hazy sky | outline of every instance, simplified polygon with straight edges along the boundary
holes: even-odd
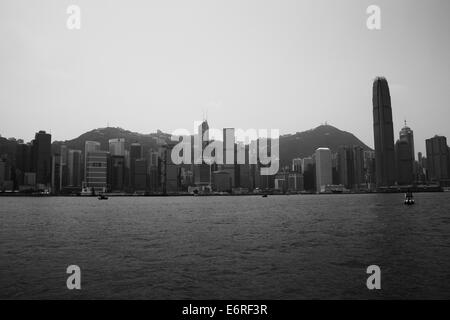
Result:
[[[415,133],[416,151],[425,151],[424,140],[436,134],[450,135],[450,0],[417,1],[347,0],[342,1],[260,0],[120,0],[51,0],[0,0],[0,135],[30,140],[38,130],[48,130],[56,140],[72,139],[91,129],[108,125],[145,133],[155,132],[157,128],[169,133],[178,128],[193,130],[193,122],[201,119],[207,109],[210,127],[263,128],[279,128],[282,134],[306,130],[326,122],[354,134],[373,147],[372,107],[371,94],[373,77],[384,75],[390,84],[396,138],[405,118]],[[382,30],[372,32],[366,28],[366,9],[371,3],[381,6]],[[81,7],[81,30],[67,30],[67,8],[71,3]]]

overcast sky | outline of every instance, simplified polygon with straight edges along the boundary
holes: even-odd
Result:
[[[260,0],[120,0],[42,0],[0,0],[0,135],[29,141],[39,129],[51,131],[53,138],[59,140],[72,139],[89,130],[110,125],[144,133],[154,132],[158,129],[169,132],[181,127],[192,131],[193,122],[201,120],[207,109],[210,127],[263,128],[277,128],[284,134],[307,130],[325,122],[353,133],[368,145],[373,146],[371,89],[374,77],[381,75],[387,78],[391,90],[395,136],[401,128],[405,117],[415,134],[416,151],[425,151],[424,140],[436,134],[450,136],[450,0],[417,1],[347,0],[342,1]],[[381,6],[382,30],[372,32],[366,28],[366,9],[371,3]],[[81,7],[81,30],[67,30],[67,8],[71,3]]]

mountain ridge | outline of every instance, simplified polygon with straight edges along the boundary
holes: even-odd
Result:
[[[333,152],[337,152],[338,148],[343,145],[354,146],[361,146],[363,150],[367,151],[372,149],[350,132],[344,131],[327,124],[318,126],[309,130],[289,134],[281,135],[279,139],[280,153],[280,166],[290,165],[293,158],[301,158],[311,156],[318,147],[327,147]],[[56,154],[63,143],[70,149],[84,150],[84,145],[85,141],[98,141],[101,145],[101,149],[108,150],[108,143],[109,139],[120,138],[125,138],[125,147],[129,148],[130,144],[135,142],[140,143],[143,147],[145,153],[151,148],[158,148],[159,145],[170,140],[170,135],[159,130],[153,133],[144,134],[128,130],[118,127],[106,127],[95,129],[88,131],[73,139],[62,141],[52,141],[52,152]],[[11,153],[14,140],[2,138],[0,141],[0,155],[3,153]]]

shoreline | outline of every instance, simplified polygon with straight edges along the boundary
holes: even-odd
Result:
[[[108,198],[111,197],[202,197],[223,196],[227,197],[242,196],[261,196],[259,197],[268,196],[299,196],[312,195],[319,196],[328,195],[343,196],[347,195],[376,194],[402,194],[406,191],[399,190],[397,191],[393,191],[361,192],[339,193],[266,193],[255,194],[251,193],[245,194],[199,194],[197,195],[184,193],[174,194],[148,194],[144,195],[128,194],[112,194],[104,193]],[[6,192],[4,193],[0,193],[0,197],[65,197],[88,198],[96,198],[100,195],[87,195],[65,194],[40,194],[10,193]],[[419,190],[412,193],[444,193],[447,191],[441,190]]]

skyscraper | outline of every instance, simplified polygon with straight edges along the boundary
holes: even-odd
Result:
[[[67,165],[68,163],[68,185],[72,187],[80,187],[81,185],[81,180],[82,158],[82,154],[81,150],[75,150],[69,149],[68,154]]]
[[[300,158],[294,158],[292,161],[292,171],[295,172],[301,173],[302,171],[302,159]]]
[[[56,194],[60,192],[61,192],[62,186],[62,156],[59,154],[54,154],[52,157],[52,173],[51,175],[52,179],[51,184],[52,192]]]
[[[345,146],[341,146],[338,150],[338,161],[339,183],[345,186],[344,187],[348,189],[352,189],[354,184],[354,164],[352,148]]]
[[[51,181],[51,166],[52,162],[51,153],[51,135],[46,133],[45,131],[40,131],[35,134],[35,138],[32,143],[33,170],[36,174],[36,184],[49,185]]]
[[[24,177],[26,172],[31,172],[32,164],[31,158],[32,158],[31,150],[32,148],[30,144],[21,143],[17,145],[15,157],[16,161],[16,183],[18,187],[24,184]]]
[[[298,192],[298,191],[302,191],[304,190],[304,186],[303,175],[299,172],[294,171],[294,172],[289,173],[288,178],[288,190]]]
[[[160,150],[162,162],[162,189],[163,193],[178,192],[180,185],[180,167],[173,163],[171,156],[172,151],[175,144],[174,142],[170,142],[165,145],[161,147],[161,152]]]
[[[84,179],[84,187],[88,189],[89,191],[93,190],[97,192],[102,192],[106,190],[107,186],[107,166],[108,152],[104,151],[100,151],[100,143],[96,141],[85,141],[85,164]]]
[[[147,181],[147,161],[145,158],[135,159],[134,178],[134,183],[135,181],[134,189],[137,191],[146,191],[148,182]]]
[[[317,193],[326,192],[326,186],[332,184],[332,170],[331,153],[330,149],[326,148],[318,148],[315,153],[316,169],[316,181]]]
[[[416,160],[415,159],[414,137],[413,130],[409,127],[406,124],[406,119],[405,121],[405,125],[401,130],[399,133],[400,140],[408,142],[408,143],[410,147],[411,157],[412,161]]]
[[[361,186],[365,181],[364,174],[364,152],[361,146],[353,146],[352,150],[353,154],[354,179],[353,183],[354,183],[353,187],[355,190],[359,190]]]
[[[375,181],[375,152],[373,151],[364,151],[364,163],[365,181],[369,190],[373,190],[375,185],[374,183]]]
[[[206,186],[211,185],[211,165],[202,162],[201,164],[195,164],[193,169],[194,173],[194,180],[196,186]],[[205,119],[200,125],[198,129],[198,135],[202,135],[200,138],[202,142],[202,159],[205,160],[204,156],[207,156],[203,152],[209,143],[209,127],[208,123]]]
[[[241,164],[237,166],[239,177],[238,186],[242,188],[244,188],[251,189],[250,172],[250,165],[248,164]]]
[[[95,190],[95,192],[103,192],[107,191],[107,183],[108,163],[109,151],[97,151],[87,153],[86,174],[85,172],[86,181],[85,179],[86,184],[85,186],[90,190]]]
[[[397,181],[399,185],[407,185],[412,184],[413,180],[413,163],[411,151],[411,147],[408,141],[404,140],[397,140],[395,147],[396,153],[396,163]]]
[[[436,136],[426,140],[427,167],[428,179],[432,181],[438,182],[442,185],[450,185],[450,181],[448,181],[450,178],[450,160],[449,149],[447,145],[446,137],[442,136]]]
[[[148,170],[149,176],[149,186],[151,191],[154,192],[158,191],[160,184],[161,181],[160,162],[159,152],[158,152],[154,150],[150,149],[149,152]]]
[[[0,159],[0,191],[3,190],[3,184],[6,179],[5,180],[6,172],[6,161],[5,161],[2,159]]]
[[[358,190],[365,181],[364,168],[364,153],[363,149],[359,146],[355,146],[351,147],[347,146],[341,146],[338,150],[338,162],[339,184],[341,184],[348,189]]]
[[[100,143],[96,141],[85,141],[84,160],[84,180],[86,183],[87,163],[87,159],[88,153],[93,152],[100,150]]]
[[[376,172],[376,182],[378,187],[383,186],[389,186],[394,185],[396,179],[395,168],[395,155],[391,100],[388,84],[386,79],[380,77],[375,79],[373,86],[373,115],[374,137],[375,150]]]
[[[142,147],[140,143],[132,143],[130,147],[130,185],[133,190],[135,187],[135,174],[136,160],[142,159],[143,155],[143,151]]]
[[[314,165],[314,161],[312,157],[307,157],[302,159],[301,166],[302,171],[301,172],[303,175],[308,169],[308,167],[312,167],[310,166]]]
[[[125,186],[125,156],[114,155],[109,157],[108,174],[108,184],[111,191],[115,192],[119,191],[123,191]]]
[[[123,138],[118,138],[114,139],[110,139],[109,142],[109,151],[111,156],[125,156],[125,139]]]
[[[315,175],[316,167],[315,163],[315,159],[312,158],[314,157],[307,157],[302,159],[302,172],[304,180],[304,189],[311,192],[315,189],[316,182]]]
[[[421,183],[425,182],[426,178],[426,158],[422,156],[422,152],[418,152],[418,168],[416,173],[417,181]]]

